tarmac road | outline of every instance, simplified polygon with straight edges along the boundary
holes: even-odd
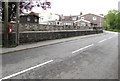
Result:
[[[8,78],[17,79],[118,79],[118,35],[117,33],[107,32],[106,33],[93,37],[86,38],[75,40],[70,41],[52,45],[25,50],[11,53],[2,55],[2,71],[3,78],[1,79],[10,79]]]

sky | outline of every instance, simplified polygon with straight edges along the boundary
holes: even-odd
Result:
[[[108,13],[108,11],[114,9],[118,10],[118,3],[120,0],[47,0],[50,1],[52,3],[51,7],[53,8],[46,10],[49,12],[55,13],[56,14],[60,14],[60,15],[62,14],[67,16],[68,15],[79,15],[81,11],[83,14],[89,13],[98,14],[104,14],[104,15]]]

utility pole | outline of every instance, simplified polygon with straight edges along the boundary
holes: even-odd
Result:
[[[118,11],[120,11],[120,0],[118,3]]]
[[[4,23],[3,28],[3,33],[4,37],[3,35],[4,39],[4,43],[5,47],[8,47],[9,45],[8,40],[9,42],[8,37],[8,1],[4,2],[3,1],[3,5],[2,3],[4,10],[4,20],[3,25]]]
[[[20,3],[19,0],[18,1],[17,3],[16,1],[16,7],[17,5],[16,12],[16,45],[19,45],[19,21],[20,23],[19,19],[20,20],[19,16],[20,18],[20,14],[18,13],[20,13],[19,4]]]

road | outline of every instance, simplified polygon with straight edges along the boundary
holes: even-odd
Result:
[[[32,49],[25,50],[11,53],[2,55],[2,68],[3,74],[2,79],[47,79],[118,79],[118,34],[114,33],[107,32],[93,37],[88,37],[81,39],[74,40],[57,44],[40,47]]]

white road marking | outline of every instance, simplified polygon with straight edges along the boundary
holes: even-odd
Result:
[[[101,43],[107,40],[108,39],[104,39],[100,41],[97,43]]]
[[[14,77],[21,74],[34,69],[47,64],[53,61],[54,60],[49,60],[51,61],[48,61],[38,65],[32,67],[24,70],[11,75],[5,77],[0,79],[0,81]]]
[[[72,52],[72,53],[76,53],[77,52],[85,49],[90,47],[94,45],[95,44],[91,44],[91,45],[86,46],[77,50]]]

